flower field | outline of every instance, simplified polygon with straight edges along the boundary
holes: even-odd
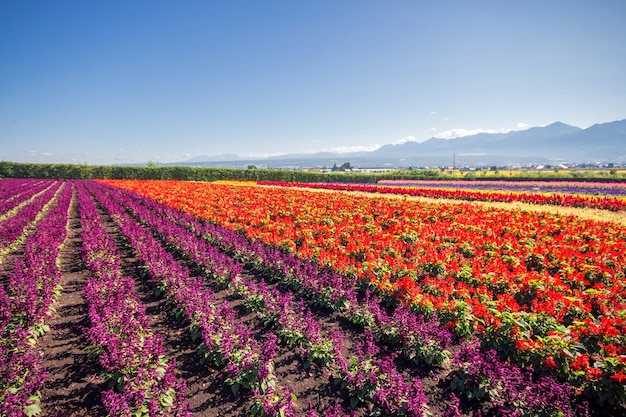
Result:
[[[393,181],[380,181],[377,185],[367,184],[320,183],[273,182],[257,182],[261,185],[273,185],[347,191],[361,191],[378,193],[472,201],[502,202],[507,203],[519,202],[542,205],[551,205],[569,207],[594,208],[618,212],[626,210],[626,183],[600,183],[522,182],[516,183],[501,181]]]
[[[626,256],[626,225],[567,216],[490,208],[470,203],[425,203],[403,198],[388,198],[328,189],[323,191],[273,185],[114,180],[82,181],[0,179],[0,416],[46,415],[193,416],[472,416],[476,415],[547,416],[623,415],[626,410]],[[55,348],[54,340],[63,339],[64,326],[75,330],[77,342],[71,348]],[[66,359],[86,365],[67,374],[57,363]]]

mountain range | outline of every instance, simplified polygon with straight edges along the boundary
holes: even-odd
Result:
[[[349,162],[352,166],[363,168],[446,166],[506,166],[539,164],[626,163],[626,119],[617,121],[593,125],[584,129],[558,122],[542,127],[535,127],[524,130],[505,133],[484,133],[451,139],[443,139],[434,137],[422,142],[409,142],[385,145],[373,151],[365,152],[339,153],[326,152],[303,154],[288,154],[265,158],[247,159],[234,155],[209,156],[196,157],[182,163],[182,165],[241,168],[251,165],[270,168],[294,168],[329,167]]]

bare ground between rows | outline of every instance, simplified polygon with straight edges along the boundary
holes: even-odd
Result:
[[[123,272],[126,276],[133,277],[135,281],[135,289],[146,310],[146,314],[152,319],[152,329],[162,337],[166,356],[169,361],[174,360],[176,365],[176,377],[184,379],[187,387],[187,394],[186,398],[194,415],[205,416],[234,416],[238,410],[246,410],[245,403],[241,397],[234,397],[221,380],[218,371],[207,366],[201,365],[196,350],[197,344],[192,341],[186,326],[174,318],[165,299],[157,297],[154,291],[155,285],[144,273],[143,265],[132,249],[128,246],[127,241],[115,224],[108,216],[101,212],[104,226],[108,232],[113,235],[118,248]]]
[[[89,274],[81,262],[80,250],[82,243],[80,221],[76,207],[75,195],[70,206],[67,236],[60,254],[60,266],[62,274],[60,283],[63,288],[60,298],[55,305],[56,313],[52,318],[50,324],[51,332],[44,336],[38,345],[44,359],[44,366],[48,375],[42,393],[42,416],[54,417],[75,416],[90,416],[97,417],[107,415],[100,401],[99,394],[102,388],[102,381],[97,377],[98,371],[95,363],[89,359],[85,348],[88,343],[81,328],[89,326],[87,306],[82,293],[85,281]]]
[[[23,257],[24,253],[24,243],[15,246],[12,251],[4,255],[0,260],[0,286],[4,286],[6,290],[9,283],[9,276],[13,273],[14,267],[14,263],[16,259]]]

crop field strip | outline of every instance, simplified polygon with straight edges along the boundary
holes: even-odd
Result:
[[[40,387],[42,415],[105,415],[102,401],[112,415],[123,415],[124,404],[132,404],[135,412],[158,415],[185,415],[187,403],[194,414],[211,416],[264,415],[348,415],[352,405],[360,416],[377,410],[384,415],[422,415],[427,410],[440,417],[460,406],[459,416],[480,410],[487,414],[516,401],[525,412],[551,406],[567,415],[575,415],[579,406],[571,389],[550,379],[536,380],[530,374],[504,362],[476,345],[452,342],[452,335],[432,317],[427,320],[373,288],[345,275],[325,271],[278,248],[245,239],[241,233],[223,229],[134,194],[91,181],[62,182],[32,220],[22,222],[22,234],[7,245],[6,260],[16,261],[40,225],[61,201],[67,238],[55,256],[56,280],[44,303],[57,307],[40,314],[46,321],[37,324],[35,346],[49,377]],[[112,304],[122,296],[132,311],[140,337],[128,347],[149,343],[148,352],[138,364],[151,372],[129,371],[127,360],[117,371],[111,367],[115,354],[107,355],[108,377],[99,376],[95,357],[120,348],[106,345],[118,327],[113,323],[111,336],[103,338],[93,327],[106,322]],[[458,398],[484,388],[467,386],[473,377],[489,378],[499,391],[476,402]],[[223,340],[234,335],[248,341],[241,346],[256,361],[251,368],[245,368]],[[13,268],[2,265],[4,299],[16,298],[8,282],[15,280]],[[41,204],[35,196],[44,191],[40,188],[22,197],[23,205],[0,221],[0,225],[31,204]],[[100,221],[96,242],[108,241],[106,251],[87,245],[87,231]],[[136,403],[137,391],[151,391],[156,400]],[[161,388],[132,387],[134,377]],[[119,384],[106,394],[108,382]],[[612,412],[610,406],[591,414]],[[369,371],[372,384],[364,383]],[[118,311],[128,315],[128,307]]]
[[[53,203],[55,197],[63,183],[59,181],[57,182],[51,182],[49,186],[33,195],[13,208],[5,214],[0,225],[0,260],[3,255],[11,250],[13,246],[22,243],[25,238],[30,234],[40,218],[43,216],[48,206]]]
[[[98,372],[96,364],[90,359],[85,347],[88,343],[82,329],[89,325],[86,303],[83,296],[85,281],[89,273],[82,263],[80,250],[82,245],[80,220],[78,216],[76,190],[75,185],[68,213],[67,236],[59,255],[59,267],[62,275],[60,281],[62,292],[54,305],[56,312],[50,319],[50,332],[43,336],[37,347],[43,359],[43,366],[48,374],[41,392],[42,404],[42,415],[53,416],[69,415],[78,416],[105,416],[104,410],[99,404],[99,380],[95,376]]]
[[[259,181],[258,185],[277,185],[283,187],[291,187],[334,190],[339,191],[356,191],[386,194],[397,194],[410,196],[454,199],[468,201],[506,202],[504,203],[521,202],[543,205],[553,205],[567,207],[580,207],[616,211],[626,211],[626,201],[623,197],[624,187],[623,183],[618,184],[618,189],[614,191],[617,197],[604,195],[583,194],[568,192],[564,193],[554,192],[550,193],[542,192],[510,191],[504,191],[500,189],[466,189],[445,187],[423,186],[388,186],[382,185],[360,184],[273,182]],[[613,191],[605,187],[605,192]],[[581,187],[580,192],[586,191]]]
[[[14,215],[17,210],[28,203],[36,196],[52,185],[52,181],[37,180],[31,181],[30,184],[24,184],[24,180],[10,180],[0,192],[0,221],[1,221],[10,216]]]
[[[487,201],[481,201],[473,200],[472,204],[503,210],[514,210],[543,213],[547,213],[566,216],[572,216],[587,220],[613,222],[626,225],[626,210],[612,211],[599,209],[554,205],[544,205],[518,201],[509,202]],[[441,197],[412,196],[396,193],[380,193],[378,196],[391,199],[399,199],[407,201],[417,201],[429,204],[467,204],[467,201]],[[321,188],[317,188],[301,187],[301,188],[317,192],[333,192],[333,190]],[[351,191],[352,194],[359,195],[371,195],[371,193],[360,191]],[[280,187],[279,185],[261,185],[267,187]],[[626,197],[621,197],[622,199],[626,199]]]

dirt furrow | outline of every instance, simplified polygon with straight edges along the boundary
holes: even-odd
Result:
[[[215,417],[222,416],[226,417],[247,415],[247,404],[241,396],[234,396],[228,387],[223,383],[223,378],[218,371],[206,365],[201,365],[196,349],[198,344],[192,341],[186,326],[176,320],[171,313],[171,309],[164,298],[157,297],[154,291],[155,285],[143,272],[142,263],[131,248],[127,246],[127,241],[113,221],[105,212],[100,209],[103,227],[113,236],[121,261],[121,267],[123,275],[132,277],[135,281],[135,290],[146,309],[146,314],[151,318],[153,330],[163,337],[163,344],[166,350],[165,355],[169,361],[175,360],[176,366],[176,376],[185,380],[187,387],[187,393],[186,397],[192,413],[198,416]],[[185,263],[181,258],[180,262]]]
[[[100,392],[102,388],[102,381],[97,378],[98,370],[94,361],[89,359],[86,349],[88,343],[81,328],[88,325],[88,311],[82,292],[85,281],[89,274],[80,261],[81,230],[76,204],[76,196],[74,196],[70,208],[69,215],[68,234],[60,255],[62,276],[60,283],[64,290],[55,305],[57,311],[50,323],[51,332],[40,340],[39,347],[44,359],[44,365],[48,375],[42,394],[42,416],[54,417],[69,416],[103,416],[107,414],[100,402]]]

